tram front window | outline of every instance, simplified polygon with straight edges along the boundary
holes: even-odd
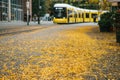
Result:
[[[66,14],[66,8],[54,8],[54,17],[59,18],[67,17]]]

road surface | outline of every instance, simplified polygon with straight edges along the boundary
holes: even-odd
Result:
[[[111,38],[109,39],[108,37],[108,41],[103,39],[103,34],[107,37],[105,33],[101,34],[98,32],[89,32],[89,30],[92,31],[92,27],[97,28],[96,26],[98,26],[97,23],[89,23],[69,24],[54,24],[48,23],[44,25],[39,26],[44,28],[39,29],[21,32],[20,33],[10,34],[0,36],[0,79],[5,80],[11,79],[12,80],[64,80],[98,80],[115,79],[115,80],[119,79],[119,67],[120,65],[118,63],[120,58],[118,57],[120,49],[117,47],[107,47],[109,46],[105,44],[108,43]],[[116,52],[116,55],[113,55],[114,52]],[[110,58],[111,56],[112,54],[112,58]],[[112,74],[112,70],[114,70],[113,72]],[[111,52],[107,51],[110,50]]]

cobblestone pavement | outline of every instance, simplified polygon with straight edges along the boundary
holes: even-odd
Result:
[[[26,22],[16,21],[12,21],[14,22],[0,22],[0,35],[3,36],[1,35],[15,34],[23,32],[28,32],[29,31],[41,29],[45,28],[50,27],[53,25],[52,21],[41,21],[41,24],[38,25],[37,22],[30,22],[30,25],[28,26],[27,27]],[[49,26],[48,27],[48,25],[49,25]]]
[[[51,27],[40,29],[27,32],[23,32],[18,34],[11,34],[0,36],[0,80],[119,80],[120,78],[120,63],[119,65],[120,59],[120,49],[119,45],[115,42],[115,33],[100,33],[97,24],[93,23],[82,23],[80,24],[68,24],[70,25],[65,24],[59,25],[60,24],[51,25]]]
[[[13,21],[9,22],[5,21],[0,21],[0,29],[5,28],[16,27],[27,26],[27,22],[19,21]],[[42,25],[53,24],[53,22],[51,21],[41,21],[39,25],[37,22],[35,22],[31,21],[29,24],[29,26],[37,26]]]

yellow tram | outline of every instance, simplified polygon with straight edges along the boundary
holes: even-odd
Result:
[[[68,4],[55,4],[54,7],[54,15],[53,22],[56,23],[72,23],[87,22],[93,22],[94,20],[95,17],[97,22],[98,20],[98,16],[100,15],[98,10],[92,10],[79,8],[72,6]]]

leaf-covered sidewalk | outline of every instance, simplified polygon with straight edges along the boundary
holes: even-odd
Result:
[[[100,33],[98,29],[98,27],[93,27],[89,26],[87,27],[83,27],[60,32],[58,36],[50,39],[48,40],[34,39],[36,40],[28,40],[23,42],[19,42],[19,44],[15,45],[14,39],[5,44],[0,44],[0,72],[0,80],[119,80],[120,78],[120,47],[116,42],[115,37],[115,33]]]

